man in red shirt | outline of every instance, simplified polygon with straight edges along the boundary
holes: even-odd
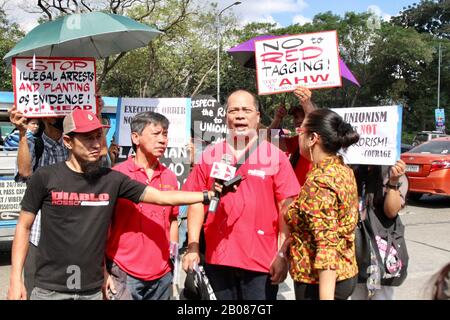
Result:
[[[208,214],[204,226],[206,248],[205,257],[205,270],[217,299],[222,300],[232,300],[236,299],[255,300],[276,299],[278,286],[287,276],[286,246],[285,240],[290,236],[283,217],[289,204],[299,191],[299,186],[291,166],[285,154],[265,139],[258,139],[257,129],[260,121],[259,104],[255,95],[245,90],[237,90],[227,98],[227,123],[230,133],[227,140],[209,147],[203,153],[199,164],[195,166],[183,187],[184,190],[202,190],[213,185],[214,179],[209,176],[214,162],[220,162],[224,157],[232,159],[231,165],[242,164],[235,173],[242,175],[242,180],[235,191],[222,194],[217,210]],[[195,264],[200,262],[199,249],[199,239],[207,207],[193,205],[188,208],[188,249],[183,261],[183,269],[193,268]],[[247,150],[252,150],[245,159],[243,157]]]
[[[294,93],[299,100],[299,106],[292,106],[288,112],[284,106],[280,106],[275,113],[274,119],[268,128],[269,130],[280,128],[280,125],[284,117],[289,114],[289,115],[293,116],[294,127],[297,128],[301,126],[306,114],[317,108],[311,100],[312,93],[308,88],[299,86],[294,92]],[[311,163],[299,154],[299,142],[298,135],[290,136],[282,135],[279,139],[279,145],[280,149],[287,152],[290,156],[290,162],[295,172],[297,178],[301,186],[305,183],[307,174],[311,167]]]
[[[106,250],[107,262],[107,268],[115,281],[115,299],[154,300],[168,300],[170,296],[170,287],[172,280],[172,265],[170,259],[169,244],[178,242],[178,227],[177,222],[178,206],[163,206],[147,203],[140,203],[136,204],[126,199],[120,198],[117,202],[111,226]],[[167,147],[169,122],[167,118],[159,113],[149,112],[142,112],[133,118],[131,124],[131,136],[133,147],[136,155],[117,165],[113,169],[123,173],[133,179],[160,190],[178,190],[176,175],[160,163],[158,159],[163,155]]]

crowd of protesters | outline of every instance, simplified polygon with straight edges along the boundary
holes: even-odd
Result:
[[[312,91],[300,86],[293,92],[299,102],[288,110],[283,105],[278,107],[269,130],[279,128],[284,117],[292,114],[296,134],[291,137],[282,133],[263,140],[259,134],[261,108],[257,96],[247,90],[235,90],[226,99],[226,119],[229,132],[225,140],[206,148],[194,165],[181,191],[177,191],[176,175],[158,161],[167,149],[169,122],[163,115],[152,112],[139,113],[131,120],[131,138],[135,155],[109,169],[117,156],[117,145],[113,144],[108,154],[105,138],[105,126],[101,121],[101,107],[98,114],[78,110],[65,117],[43,118],[43,133],[37,137],[30,136],[28,125],[34,121],[27,119],[14,107],[10,110],[10,118],[18,133],[18,159],[16,180],[27,183],[13,245],[9,299],[65,299],[170,300],[174,266],[178,251],[178,205],[187,205],[187,248],[182,258],[182,267],[186,271],[202,263],[216,298],[223,300],[276,300],[279,285],[289,274],[294,281],[295,299],[393,299],[392,288],[381,288],[376,294],[357,282],[358,268],[355,252],[355,231],[361,209],[361,194],[374,194],[372,201],[381,208],[388,219],[394,219],[405,202],[405,164],[400,160],[392,168],[377,166],[351,168],[338,153],[359,141],[359,134],[335,112],[316,106],[312,101]],[[241,179],[234,187],[226,188],[210,176],[213,165],[219,162],[234,166]],[[218,209],[210,210],[208,205],[213,197],[219,195]]]

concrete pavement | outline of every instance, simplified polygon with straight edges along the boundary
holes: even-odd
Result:
[[[403,285],[395,289],[395,299],[410,300],[424,300],[429,299],[431,295],[430,291],[431,279],[434,274],[447,263],[450,263],[450,197],[424,197],[421,201],[407,204],[409,205],[401,212],[402,220],[406,227],[406,239],[410,258],[408,270],[408,276]],[[10,262],[10,251],[4,246],[0,246],[0,299],[5,299],[9,282]],[[289,277],[280,287],[278,298],[284,300],[290,300],[294,299],[292,280]]]

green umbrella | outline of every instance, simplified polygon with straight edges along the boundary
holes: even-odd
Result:
[[[114,54],[124,52],[147,45],[152,39],[162,32],[146,25],[124,16],[99,12],[91,12],[89,13],[69,15],[40,25],[31,30],[11,51],[7,53],[3,59],[9,64],[13,57],[27,56],[50,57],[85,57],[104,58]]]

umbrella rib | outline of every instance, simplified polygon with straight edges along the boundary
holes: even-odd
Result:
[[[99,57],[103,58],[103,57],[100,53],[100,52],[95,44],[95,43],[92,38],[93,37],[89,37],[89,39],[93,46]]]

